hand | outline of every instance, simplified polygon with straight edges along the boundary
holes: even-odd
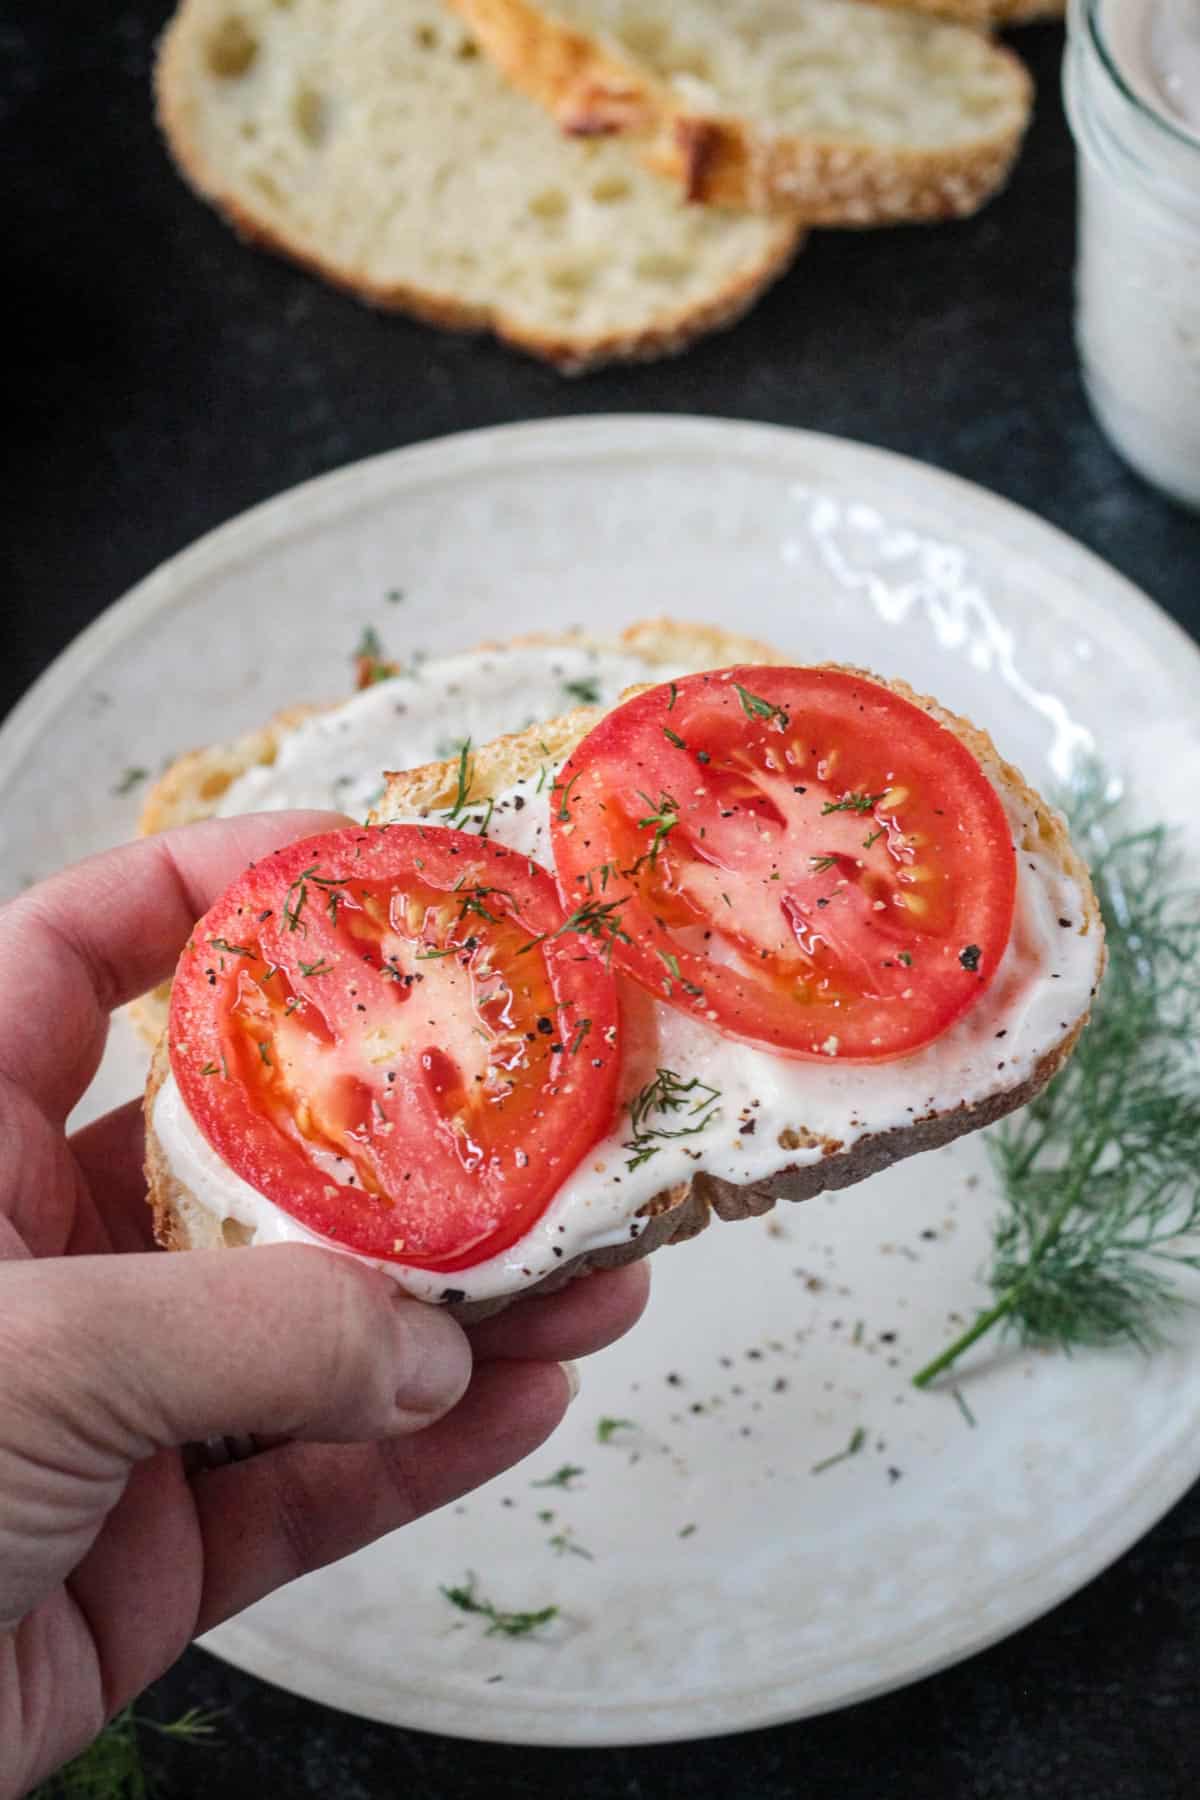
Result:
[[[77,1751],[199,1633],[295,1577],[342,1556],[480,1484],[533,1451],[559,1423],[571,1391],[561,1360],[600,1348],[634,1323],[648,1292],[644,1265],[591,1278],[465,1332],[444,1313],[402,1296],[390,1279],[338,1254],[300,1245],[168,1255],[154,1250],[143,1178],[141,1103],[133,1102],[68,1138],[64,1120],[98,1068],[112,1009],[167,976],[196,919],[252,857],[331,824],[328,814],[275,814],[195,826],[94,858],[33,889],[0,911],[0,1708],[0,1795],[19,1794]],[[189,1475],[179,1447],[223,1434],[260,1436],[272,1446],[247,1460]]]

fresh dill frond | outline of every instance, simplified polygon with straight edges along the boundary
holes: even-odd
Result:
[[[995,1326],[1014,1333],[1021,1342],[1071,1348],[1128,1343],[1146,1351],[1162,1343],[1171,1312],[1183,1303],[1176,1272],[1200,1269],[1200,1074],[1196,1027],[1200,998],[1200,892],[1181,885],[1171,834],[1164,825],[1130,830],[1112,783],[1096,768],[1087,771],[1067,809],[1075,840],[1088,858],[1106,930],[1109,965],[1090,1022],[1067,1066],[1029,1106],[988,1135],[1005,1202],[995,1222],[988,1280],[996,1301],[912,1379],[923,1388]]]
[[[37,1789],[30,1800],[147,1800],[154,1788],[143,1764],[138,1733],[144,1728],[170,1740],[190,1744],[205,1744],[213,1739],[220,1713],[191,1708],[178,1719],[164,1724],[137,1712],[131,1704],[118,1713],[87,1748]]]

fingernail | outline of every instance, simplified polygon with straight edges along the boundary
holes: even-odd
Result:
[[[576,1398],[580,1391],[581,1381],[578,1365],[572,1361],[564,1361],[559,1364],[567,1383],[568,1393],[568,1406]]]
[[[470,1348],[462,1328],[443,1310],[411,1299],[399,1303],[395,1310],[397,1386],[395,1400],[398,1429],[419,1429],[445,1414],[458,1402],[469,1383],[472,1365]]]

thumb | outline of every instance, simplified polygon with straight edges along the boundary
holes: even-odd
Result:
[[[308,1246],[284,1245],[253,1250],[85,1257],[0,1264],[0,1339],[6,1365],[20,1383],[24,1427],[47,1441],[28,1450],[67,1458],[81,1444],[128,1462],[159,1449],[219,1435],[274,1435],[332,1442],[383,1438],[418,1430],[450,1410],[470,1380],[471,1355],[464,1332],[445,1312],[408,1298],[389,1278],[340,1254]]]

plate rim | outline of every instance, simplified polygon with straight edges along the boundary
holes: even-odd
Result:
[[[345,492],[361,503],[376,486],[387,489],[396,470],[401,481],[460,474],[473,460],[485,465],[510,448],[522,454],[560,441],[596,453],[614,433],[647,440],[612,448],[617,455],[648,448],[652,434],[665,439],[664,448],[704,448],[704,438],[735,438],[745,447],[765,449],[769,443],[796,443],[861,462],[883,477],[952,489],[988,523],[1029,526],[1060,554],[1085,563],[1104,583],[1118,585],[1142,626],[1193,665],[1200,688],[1200,647],[1171,614],[1128,577],[1061,528],[1019,504],[963,477],[897,451],[806,428],[705,414],[597,413],[468,429],[383,451],[317,475],[258,501],[176,551],[112,601],[57,654],[0,721],[0,783],[62,690],[109,649],[131,635],[139,623],[166,608],[208,563],[231,563],[254,542],[274,540],[297,510],[311,525]]]
[[[1018,542],[1023,556],[1072,568],[1082,583],[1082,612],[1122,610],[1123,620],[1155,658],[1182,664],[1200,694],[1200,648],[1183,626],[1131,580],[1060,528],[1018,504],[955,474],[894,451],[803,428],[707,415],[636,413],[536,420],[452,433],[364,458],[276,493],[213,528],[168,558],[112,602],[49,663],[0,723],[0,791],[31,739],[101,659],[188,595],[207,569],[225,568],[302,527],[319,530],[326,520],[391,493],[545,458],[582,463],[661,454],[719,455],[732,464],[764,459],[779,467],[791,450],[815,459],[832,485],[852,466],[873,489],[923,504],[952,493],[974,532],[1001,542]],[[649,1721],[631,1735],[612,1731],[613,1704],[586,1729],[566,1726],[560,1717],[525,1719],[515,1732],[494,1715],[479,1715],[468,1728],[414,1721],[403,1727],[485,1742],[575,1748],[688,1741],[752,1730],[811,1717],[912,1685],[1020,1631],[1096,1578],[1172,1508],[1200,1476],[1200,1442],[1190,1462],[1179,1439],[1159,1449],[1150,1475],[1090,1535],[1065,1577],[1047,1579],[1042,1562],[1019,1578],[1024,1602],[984,1629],[961,1629],[931,1655],[807,1704],[789,1701],[779,1687],[763,1707],[745,1709],[735,1723],[688,1719],[656,1729]],[[201,1641],[202,1647],[257,1678],[282,1685],[253,1666],[253,1622],[235,1618]],[[335,1670],[323,1694],[289,1674],[289,1691],[358,1716],[397,1726],[397,1715],[344,1695]],[[442,1704],[464,1711],[464,1702],[447,1695]]]

